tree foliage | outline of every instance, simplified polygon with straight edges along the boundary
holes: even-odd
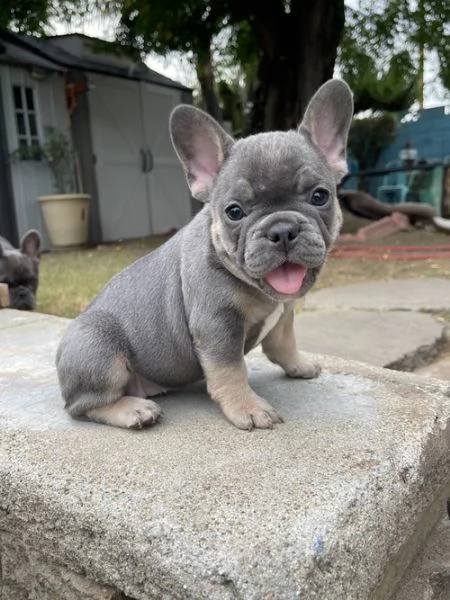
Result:
[[[75,16],[81,16],[88,13],[94,5],[101,5],[104,9],[110,2],[97,3],[95,0],[73,0],[69,1],[57,0],[0,0],[0,29],[10,29],[17,32],[35,35],[44,35],[48,33],[51,28],[50,23],[58,21],[68,21]]]
[[[215,118],[219,118],[219,108],[215,91],[214,69],[212,60],[213,40],[225,25],[225,12],[223,3],[216,0],[124,0],[117,3],[116,9],[121,15],[117,38],[119,42],[134,47],[144,54],[152,51],[164,56],[171,51],[178,51],[190,54],[196,70],[206,108]]]
[[[106,13],[120,14],[120,23],[117,32],[117,43],[142,54],[153,52],[164,55],[171,51],[187,52],[195,66],[205,106],[213,116],[220,117],[215,78],[216,68],[213,58],[217,39],[228,31],[225,54],[236,59],[246,80],[246,100],[251,114],[247,122],[252,130],[285,129],[295,126],[299,121],[310,98],[319,85],[332,76],[338,47],[344,24],[344,0],[226,0],[77,0],[73,0],[66,9],[66,3],[61,3],[61,9],[69,16],[74,5],[84,15],[93,7]],[[26,13],[13,14],[14,4],[9,5],[9,23],[19,24],[21,31],[36,31],[49,16],[55,7],[55,2],[36,2],[36,22],[31,22]]]
[[[398,122],[394,115],[387,113],[383,113],[370,117],[353,119],[349,134],[348,146],[354,156],[358,161],[360,170],[364,170],[375,165],[382,151],[390,145],[395,138],[397,132]]]
[[[410,107],[416,98],[417,90],[418,72],[412,61],[408,52],[402,51],[391,56],[386,67],[378,67],[375,60],[355,44],[347,42],[342,46],[340,53],[340,63],[342,76],[348,82],[354,93],[355,113],[369,109],[376,110],[399,111]]]
[[[439,62],[439,75],[444,86],[450,89],[450,2],[444,0],[360,0],[358,10],[348,8],[345,32],[340,51],[339,61],[342,73],[354,89],[356,105],[361,110],[367,108],[394,110],[407,109],[416,98],[423,104],[424,62],[431,52],[435,52]]]
[[[251,87],[252,130],[285,129],[293,126],[299,121],[309,99],[318,86],[331,76],[344,23],[344,0],[318,0],[306,2],[302,0],[268,0],[261,2],[254,0],[124,0],[108,4],[110,11],[113,6],[122,14],[118,35],[119,41],[145,52],[153,51],[163,55],[173,50],[191,53],[207,108],[216,117],[219,108],[215,104],[215,88],[213,54],[215,38],[227,28],[233,29],[229,39],[231,46],[227,51],[234,55],[246,74],[252,73],[253,79]]]
[[[74,15],[90,15],[94,7],[97,14],[120,16],[116,33],[117,46],[136,56],[144,56],[151,52],[164,56],[173,51],[187,55],[194,66],[201,89],[204,107],[216,118],[221,118],[220,103],[227,119],[232,114],[239,131],[291,128],[298,123],[310,97],[321,83],[332,76],[338,48],[340,72],[354,90],[356,111],[367,109],[396,111],[408,108],[423,92],[423,67],[425,58],[432,52],[438,57],[440,79],[450,90],[450,2],[446,0],[360,0],[357,10],[348,7],[344,12],[344,0],[159,0],[73,0],[69,2],[50,0],[0,0],[0,27],[8,27],[23,32],[42,34],[52,19],[69,19]]]
[[[0,5],[0,28],[4,29],[11,28],[17,31],[31,33],[41,33],[51,17],[52,11],[51,1],[45,0],[1,0]]]

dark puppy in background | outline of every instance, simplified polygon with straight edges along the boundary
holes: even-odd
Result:
[[[39,265],[41,246],[41,237],[38,231],[34,230],[29,230],[22,238],[19,249],[14,248],[10,242],[4,238],[0,236],[0,282],[8,285],[9,292],[10,308],[21,310],[34,310],[36,303],[36,296],[39,278]]]
[[[169,119],[172,140],[183,167],[193,196],[206,203],[192,221],[162,246],[116,275],[84,312],[70,324],[57,352],[57,370],[68,413],[119,427],[139,428],[153,424],[160,415],[160,407],[147,397],[205,378],[209,394],[232,424],[242,429],[269,428],[282,419],[274,408],[250,388],[243,355],[261,342],[264,353],[291,377],[310,378],[317,376],[321,369],[297,352],[293,328],[295,300],[303,296],[313,285],[338,234],[342,219],[336,192],[337,183],[347,171],[346,142],[353,111],[352,92],[344,82],[332,79],[321,87],[310,102],[298,131],[262,133],[235,142],[210,116],[191,106],[178,106]]]

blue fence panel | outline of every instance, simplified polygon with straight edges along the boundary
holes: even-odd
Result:
[[[389,148],[382,152],[376,166],[380,168],[385,166],[389,162],[398,160],[400,152],[408,140],[417,150],[419,159],[430,160],[442,160],[450,156],[450,115],[446,115],[444,107],[421,110],[418,120],[401,123],[399,129],[398,134],[396,138]]]

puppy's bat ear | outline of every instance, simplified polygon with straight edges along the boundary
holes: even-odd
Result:
[[[25,254],[31,258],[40,258],[41,242],[41,236],[37,230],[29,230],[23,237],[21,241],[20,248],[21,252]]]
[[[302,122],[299,127],[299,132],[305,134],[321,151],[334,172],[338,182],[347,172],[348,170],[346,159],[346,149],[348,134],[353,114],[353,100],[352,93],[349,87],[344,81],[335,79],[327,82],[321,86],[309,102]]]
[[[180,105],[173,110],[170,119],[170,132],[173,145],[184,169],[192,195],[203,202],[207,201],[217,175],[232,146],[235,142],[214,119],[201,110],[189,105]]]

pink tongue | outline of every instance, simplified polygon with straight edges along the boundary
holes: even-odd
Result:
[[[283,265],[266,275],[265,280],[274,290],[282,294],[296,294],[300,289],[307,271],[307,267],[295,264],[286,263]]]

